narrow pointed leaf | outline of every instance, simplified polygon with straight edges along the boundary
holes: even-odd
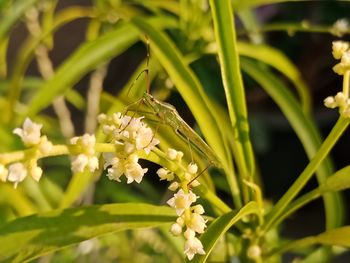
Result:
[[[291,92],[271,73],[258,67],[258,64],[246,59],[242,59],[242,68],[245,71],[260,84],[276,103],[288,120],[301,142],[305,150],[307,155],[310,159],[314,156],[321,144],[321,137],[315,125],[309,117],[303,113],[299,104]],[[341,225],[343,220],[344,215],[342,198],[339,193],[330,193],[323,196],[325,204],[327,227],[327,229],[333,228]],[[326,159],[319,167],[316,174],[319,184],[325,181],[327,177],[333,173],[332,165],[329,159]]]
[[[206,231],[202,235],[200,238],[206,253],[205,255],[199,255],[195,256],[191,262],[197,263],[198,262],[204,262],[207,260],[210,253],[221,236],[227,232],[233,225],[244,217],[251,214],[259,214],[259,205],[255,202],[250,202],[238,211],[232,211],[219,217],[211,223]]]
[[[319,190],[322,192],[326,192],[339,191],[344,190],[350,188],[350,166],[348,166],[338,171],[333,175],[329,177],[320,185]]]
[[[221,72],[231,123],[233,129],[232,134],[237,134],[238,144],[237,146],[238,154],[244,156],[244,163],[240,166],[244,168],[243,172],[243,176],[253,175],[254,171],[254,157],[249,134],[249,127],[245,97],[245,93],[241,74],[239,58],[237,49],[236,36],[234,25],[233,14],[231,6],[231,1],[227,0],[223,0],[219,1],[211,0],[210,3],[214,25],[216,39],[218,46],[218,53],[220,61]]]
[[[162,207],[145,204],[111,204],[107,205],[94,206],[62,210],[56,210],[44,213],[16,219],[0,227],[0,262],[23,262],[31,260],[47,253],[59,250],[67,246],[79,243],[79,242],[103,235],[128,229],[132,229],[146,227],[156,227],[173,222],[176,218],[173,209],[166,207]]]
[[[341,227],[327,231],[315,236],[311,236],[301,239],[292,242],[276,250],[272,253],[282,253],[288,251],[319,244],[323,245],[332,246],[340,246],[350,248],[350,226]]]

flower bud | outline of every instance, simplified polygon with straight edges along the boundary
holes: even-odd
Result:
[[[253,245],[249,247],[247,251],[247,257],[251,259],[257,259],[261,257],[261,248],[257,245]]]
[[[177,151],[175,149],[169,148],[167,152],[167,156],[168,156],[170,160],[175,160],[177,156]]]
[[[177,182],[173,182],[173,184],[172,182],[168,188],[170,191],[176,191],[178,189],[179,185],[179,183]]]
[[[170,232],[175,236],[177,236],[181,234],[182,232],[182,225],[181,227],[178,223],[174,223],[171,227]]]
[[[197,164],[193,163],[190,163],[187,168],[188,173],[192,174],[196,174],[198,170],[198,168]]]
[[[333,108],[332,109],[337,107],[337,103],[335,101],[334,97],[331,96],[327,97],[324,101],[324,105],[329,108]]]
[[[335,41],[333,42],[332,43],[332,53],[334,58],[337,59],[341,59],[342,55],[349,49],[349,44],[348,42],[340,41]]]

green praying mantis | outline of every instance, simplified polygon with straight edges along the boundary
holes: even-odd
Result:
[[[216,167],[220,168],[221,164],[218,158],[214,152],[196,131],[193,130],[180,115],[174,106],[168,103],[155,99],[150,93],[149,67],[150,53],[150,48],[148,39],[146,35],[147,58],[146,59],[146,68],[140,72],[129,88],[127,94],[128,94],[132,87],[142,74],[145,74],[146,91],[141,98],[126,107],[126,112],[132,111],[138,114],[147,115],[146,119],[159,123],[161,125],[168,125],[183,141],[187,142],[190,148],[190,153],[192,148],[198,152],[202,158],[204,158],[208,164],[207,168],[212,165]],[[153,119],[157,117],[157,120]]]

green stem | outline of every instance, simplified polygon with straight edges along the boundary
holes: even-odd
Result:
[[[14,152],[0,154],[0,163],[3,165],[24,160],[28,157],[33,156],[39,150],[35,147],[32,148]],[[81,147],[74,145],[54,145],[49,153],[44,154],[40,153],[35,157],[39,159],[47,157],[65,155],[71,154],[73,155],[81,153]],[[114,144],[106,143],[97,143],[95,146],[95,150],[98,152],[116,152],[116,147]]]
[[[321,193],[319,189],[315,189],[302,196],[293,202],[287,207],[285,212],[279,217],[276,220],[271,226],[270,228],[272,228],[276,226],[280,223],[286,218],[287,218],[296,211],[305,205],[314,200],[320,197],[322,193]]]
[[[273,250],[267,254],[264,258],[266,259],[272,256],[277,254],[281,254],[287,251],[294,250],[303,247],[315,244],[315,240],[314,237],[310,236],[312,237],[308,237],[293,241],[279,247]]]
[[[262,233],[266,233],[280,216],[284,213],[286,208],[288,205],[306,184],[312,176],[326,156],[327,156],[334,145],[345,130],[348,127],[350,120],[340,117],[330,133],[321,146],[319,150],[311,161],[305,169],[294,183],[284,195],[272,209],[271,211],[267,216],[266,222],[263,228]]]

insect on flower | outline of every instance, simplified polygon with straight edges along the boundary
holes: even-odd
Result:
[[[146,36],[147,53],[146,69],[142,70],[129,88],[128,93],[139,77],[143,74],[145,74],[146,86],[146,91],[140,99],[126,107],[126,112],[132,111],[145,117],[146,121],[159,123],[161,125],[167,125],[184,141],[189,144],[190,150],[193,148],[199,153],[201,158],[205,160],[208,164],[208,166],[213,165],[220,168],[221,164],[216,155],[213,151],[201,137],[183,120],[174,106],[166,102],[159,101],[150,94],[149,65],[150,53],[149,46],[149,42]]]

